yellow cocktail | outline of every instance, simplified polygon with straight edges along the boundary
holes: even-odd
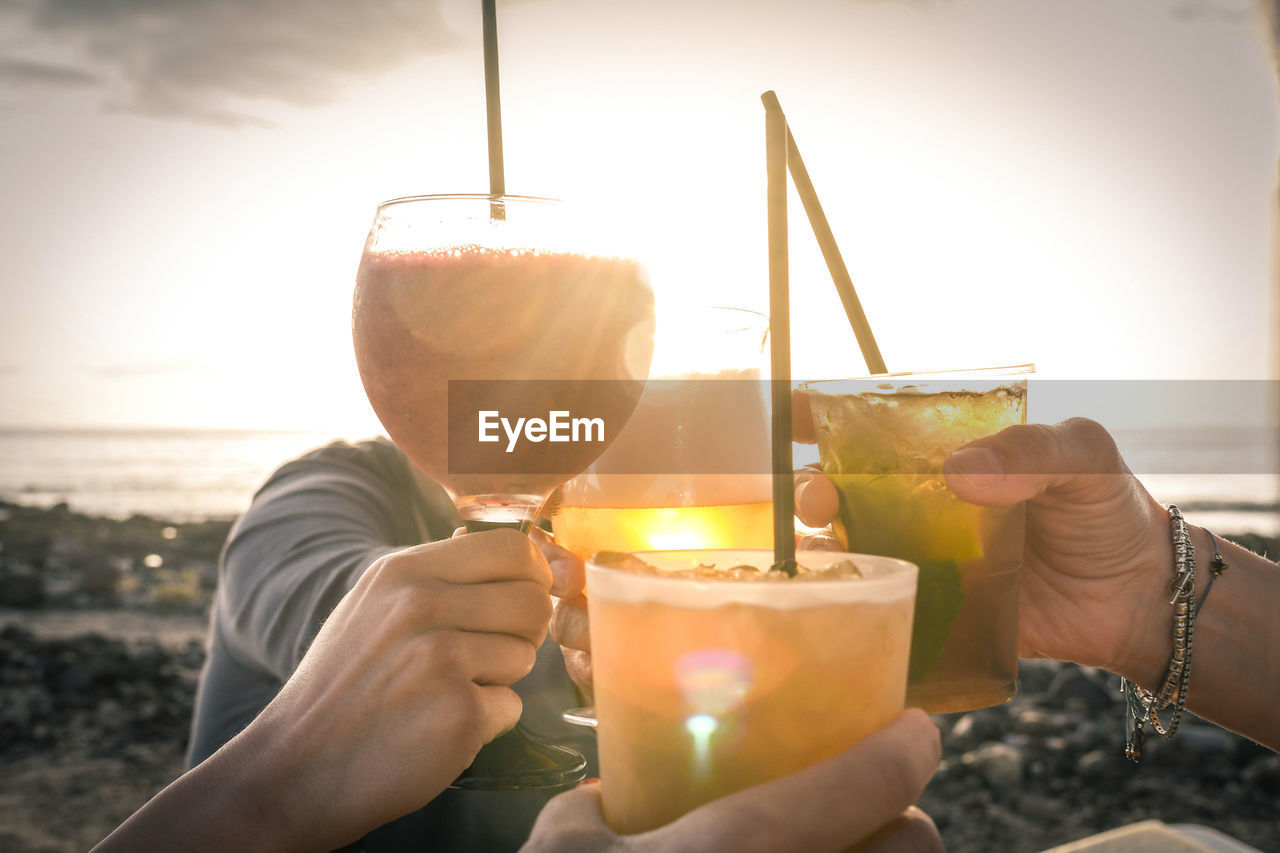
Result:
[[[566,506],[559,509],[553,519],[553,529],[558,543],[585,560],[600,550],[630,551],[700,547],[719,548],[739,544],[754,548],[772,548],[772,502],[765,500],[756,502],[705,506],[633,507]]]
[[[598,551],[629,551],[701,548],[773,548],[767,388],[756,370],[744,368],[650,380],[626,425],[611,447],[583,474],[562,486],[562,499],[551,521],[557,542],[585,560]]]
[[[701,550],[639,553],[650,570],[628,571],[602,555],[587,564],[590,620],[604,812],[611,827],[623,834],[655,828],[712,799],[795,771],[839,752],[890,721],[903,707],[916,575],[915,565],[889,558],[801,551],[799,564],[819,570],[844,562],[844,566],[792,578],[759,571],[725,571],[740,564],[769,567],[773,552]]]

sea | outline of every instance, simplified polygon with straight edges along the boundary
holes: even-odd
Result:
[[[86,514],[122,519],[138,514],[179,522],[231,518],[243,512],[266,477],[284,462],[340,436],[319,432],[157,429],[0,429],[0,501],[43,507],[66,503],[72,510]]]
[[[283,462],[341,436],[324,432],[148,429],[0,429],[0,500],[46,508],[64,502],[75,512],[117,518],[140,514],[177,522],[231,518],[243,512],[266,477]],[[1128,465],[1159,501],[1177,503],[1191,521],[1225,535],[1247,532],[1280,537],[1280,480],[1276,430],[1263,427],[1113,430]]]

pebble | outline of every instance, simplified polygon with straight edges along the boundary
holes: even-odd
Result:
[[[1020,712],[1016,718],[1021,729],[1029,734],[1042,736],[1065,735],[1069,732],[1072,722],[1072,716],[1065,713],[1047,711],[1036,709],[1028,709]]]
[[[985,709],[966,714],[956,721],[951,731],[951,737],[963,746],[973,746],[978,744],[997,740],[1007,729],[1004,720]]]
[[[1123,758],[1117,759],[1117,756],[1102,750],[1093,750],[1082,755],[1076,762],[1075,769],[1077,774],[1084,779],[1089,779],[1113,772]]]
[[[1049,751],[1055,753],[1062,753],[1067,751],[1067,738],[1059,736],[1053,736],[1044,739],[1043,744],[1044,748]]]
[[[1280,755],[1270,754],[1257,758],[1242,771],[1241,776],[1243,781],[1268,796],[1280,797]]]
[[[1111,743],[1112,736],[1104,726],[1087,719],[1081,719],[1077,717],[1074,721],[1073,729],[1067,734],[1067,745],[1069,750],[1081,754],[1104,748]],[[1120,731],[1118,725],[1114,731]]]
[[[965,755],[962,760],[982,777],[991,788],[998,790],[1005,790],[1013,788],[1021,784],[1024,770],[1024,756],[1022,751],[1006,743],[992,743],[983,746]]]
[[[1222,729],[1209,725],[1189,725],[1183,724],[1176,735],[1174,743],[1191,755],[1199,756],[1222,755],[1229,755],[1233,749],[1236,737]]]
[[[1078,668],[1064,668],[1055,677],[1046,692],[1045,705],[1077,713],[1098,713],[1108,709],[1119,701],[1119,689],[1112,691],[1108,690],[1086,672]]]
[[[110,732],[114,732],[123,729],[131,722],[133,714],[118,702],[108,699],[99,704],[96,715],[96,719],[103,728]]]

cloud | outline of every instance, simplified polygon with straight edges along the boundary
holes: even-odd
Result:
[[[82,364],[80,369],[85,373],[96,378],[107,379],[126,379],[180,373],[198,373],[203,370],[198,364],[190,360],[172,362],[152,362],[148,361],[111,363],[98,365]]]
[[[347,79],[388,71],[415,57],[454,46],[458,39],[445,28],[436,0],[181,0],[0,0],[0,28],[21,27],[21,53],[57,51],[60,57],[70,50],[82,64],[74,67],[17,59],[5,61],[15,69],[7,75],[0,66],[0,81],[14,77],[34,79],[43,68],[47,82],[108,78],[124,90],[118,108],[150,115],[224,124],[252,122],[251,101],[265,101],[304,107],[329,102]]]
[[[1277,0],[1179,0],[1169,12],[1174,18],[1193,21],[1214,19],[1234,23],[1247,22],[1266,12],[1268,6],[1274,7]]]
[[[100,76],[82,68],[42,61],[0,57],[0,84],[16,85],[21,87],[70,88],[79,88],[96,85],[101,82]]]

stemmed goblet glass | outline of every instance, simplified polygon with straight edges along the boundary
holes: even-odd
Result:
[[[632,411],[644,385],[652,352],[653,296],[640,264],[607,244],[600,220],[579,219],[555,200],[516,196],[440,195],[397,198],[380,205],[366,242],[356,282],[352,324],[356,358],[367,396],[387,432],[417,468],[443,485],[451,494],[469,532],[510,526],[527,532],[536,521],[539,506],[559,484],[586,468],[605,448]],[[532,738],[519,726],[487,745],[454,787],[482,789],[555,788],[578,781],[586,771],[582,755]],[[500,421],[538,418],[545,424],[558,411],[565,418],[600,419],[605,428],[559,442],[529,428],[512,438]]]

